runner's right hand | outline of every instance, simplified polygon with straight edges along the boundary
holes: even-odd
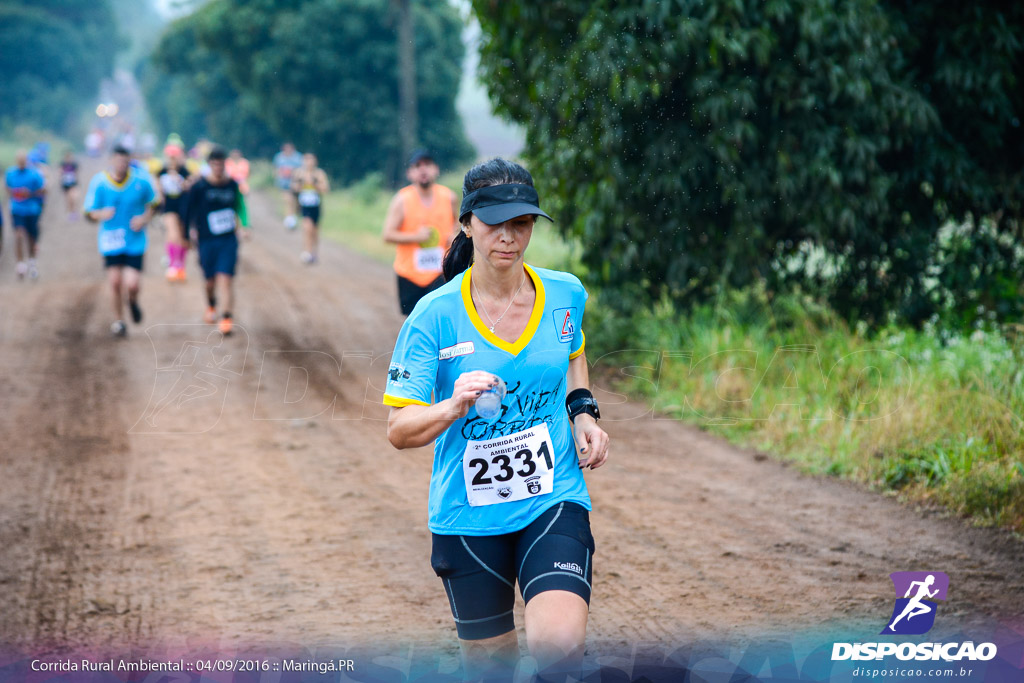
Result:
[[[465,417],[470,409],[483,392],[492,388],[496,385],[498,379],[494,374],[483,371],[471,371],[460,375],[454,384],[451,400],[454,405],[458,418]]]
[[[416,234],[416,242],[421,244],[426,242],[430,240],[433,236],[433,231],[430,227],[426,226],[421,226]]]
[[[98,221],[105,221],[109,220],[114,217],[116,211],[116,207],[103,207],[105,208],[98,209],[92,212]]]

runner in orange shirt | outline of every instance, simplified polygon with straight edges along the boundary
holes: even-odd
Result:
[[[436,183],[440,170],[429,151],[420,148],[411,155],[407,169],[407,177],[411,184],[400,190],[391,201],[383,228],[383,240],[397,245],[394,267],[397,275],[399,302],[403,315],[409,315],[422,296],[443,285],[442,263],[444,255],[458,231],[459,199],[450,189]]]
[[[247,195],[249,191],[248,179],[250,174],[250,165],[248,160],[244,157],[239,149],[232,149],[225,163],[226,174],[238,183],[240,189],[243,195]]]

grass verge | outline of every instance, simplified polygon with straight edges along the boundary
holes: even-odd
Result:
[[[660,415],[693,423],[743,446],[769,451],[810,471],[854,479],[882,491],[897,492],[910,501],[939,504],[982,525],[997,525],[1024,533],[1024,327],[978,330],[966,338],[933,330],[888,329],[871,338],[851,330],[826,309],[800,296],[780,297],[771,302],[762,291],[732,293],[726,300],[682,316],[668,304],[618,317],[597,306],[588,323],[589,358],[619,387],[649,400]]]

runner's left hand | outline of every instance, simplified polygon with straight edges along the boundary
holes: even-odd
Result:
[[[606,432],[598,426],[596,419],[590,415],[585,413],[577,415],[573,423],[573,435],[580,454],[579,460],[581,468],[589,466],[592,470],[604,464],[608,456],[609,438]]]

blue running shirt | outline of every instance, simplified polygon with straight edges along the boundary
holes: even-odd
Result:
[[[42,199],[33,194],[44,187],[44,178],[38,171],[30,167],[23,169],[13,167],[7,170],[5,178],[6,186],[11,192],[10,209],[12,216],[36,216],[40,214],[42,209]]]
[[[132,218],[145,212],[148,205],[158,201],[153,187],[134,170],[130,168],[123,182],[117,184],[107,172],[97,173],[91,180],[84,202],[84,208],[86,212],[112,207],[116,209],[115,215],[108,221],[101,223],[98,233],[98,245],[101,255],[140,255],[145,252],[147,244],[147,236],[145,228],[135,231],[130,228],[130,222]]]
[[[498,375],[508,385],[500,416],[489,421],[479,416],[474,407],[435,440],[428,509],[430,530],[437,534],[498,535],[523,529],[553,504],[569,500],[591,510],[591,503],[578,459],[565,406],[568,361],[583,353],[585,340],[581,325],[587,294],[579,280],[571,274],[524,266],[536,289],[534,310],[521,338],[512,344],[491,333],[475,309],[470,292],[472,268],[421,299],[401,329],[389,369],[384,402],[388,406],[428,405],[451,397],[456,379],[463,373],[481,369]]]

